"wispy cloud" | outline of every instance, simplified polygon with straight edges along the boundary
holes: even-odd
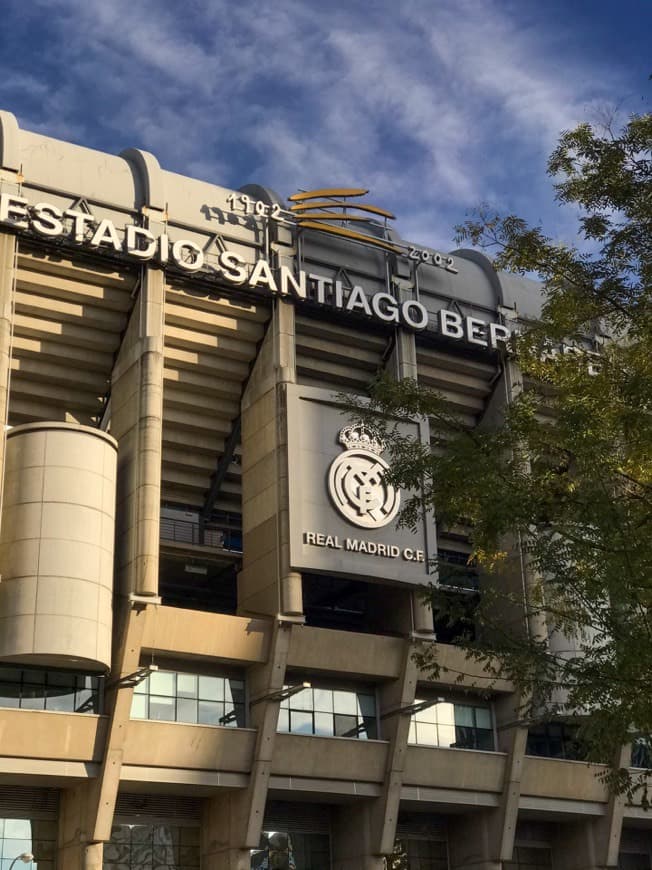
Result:
[[[29,128],[112,152],[133,145],[153,151],[164,167],[233,187],[255,180],[286,195],[296,189],[337,182],[368,185],[375,200],[399,213],[398,227],[404,236],[446,248],[450,243],[452,225],[463,218],[465,210],[483,200],[493,200],[497,206],[551,219],[551,193],[544,177],[545,157],[560,131],[586,116],[589,105],[623,94],[625,75],[617,66],[597,68],[593,59],[569,55],[569,36],[529,14],[529,2],[514,5],[496,0],[427,0],[330,2],[326,8],[297,0],[263,4],[250,0],[188,0],[183,6],[171,0],[111,0],[35,0],[30,5],[8,0],[4,32],[15,35],[0,59],[0,100]]]

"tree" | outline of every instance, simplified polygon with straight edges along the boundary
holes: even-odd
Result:
[[[383,377],[373,385],[369,411],[359,411],[381,428],[391,457],[391,482],[413,492],[400,521],[411,525],[424,508],[435,511],[438,523],[468,525],[474,564],[490,582],[475,615],[478,637],[460,636],[468,654],[513,677],[524,699],[521,714],[526,722],[558,715],[579,717],[579,738],[590,761],[612,761],[615,746],[652,734],[652,245],[652,115],[632,116],[620,132],[598,131],[586,124],[563,134],[547,165],[560,203],[578,209],[580,246],[557,243],[516,216],[501,217],[483,209],[458,229],[458,239],[492,252],[496,268],[536,275],[541,282],[546,304],[539,322],[527,325],[511,341],[504,360],[511,380],[522,378],[522,388],[500,419],[476,429],[466,429],[437,394],[409,381],[397,383]],[[401,437],[392,419],[427,415],[436,440],[434,451]],[[523,552],[529,582],[523,603],[521,590],[504,591],[513,550]],[[613,773],[618,787],[645,791],[646,771],[634,782],[623,770]],[[525,607],[528,625],[503,618],[512,603]],[[437,670],[434,648],[422,653],[424,663]],[[575,353],[551,353],[560,343],[577,348]],[[548,642],[548,635],[566,639],[566,650]]]

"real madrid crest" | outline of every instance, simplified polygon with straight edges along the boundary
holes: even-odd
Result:
[[[385,450],[385,443],[363,424],[346,426],[339,433],[338,442],[348,448],[331,463],[328,474],[328,490],[334,505],[346,520],[362,528],[379,528],[388,524],[396,515],[400,506],[400,492],[385,481],[385,474],[390,468],[380,455]]]

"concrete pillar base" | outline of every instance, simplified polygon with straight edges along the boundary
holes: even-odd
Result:
[[[57,866],[71,870],[102,870],[104,842],[95,842],[88,842],[92,819],[89,816],[90,803],[87,788],[84,784],[74,788],[62,790],[61,794],[58,845]]]

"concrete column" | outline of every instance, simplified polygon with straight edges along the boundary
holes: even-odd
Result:
[[[449,834],[449,845],[451,860],[451,869],[477,867],[488,868],[501,867],[502,863],[512,859],[518,814],[521,780],[527,736],[527,729],[515,726],[519,708],[518,696],[514,695],[501,699],[495,706],[496,720],[498,727],[498,750],[507,753],[503,786],[498,807],[453,820]]]
[[[610,792],[604,815],[594,818],[583,819],[559,827],[553,845],[553,866],[559,870],[610,870],[619,866],[619,851],[626,799],[625,795]],[[614,761],[615,767],[629,767],[631,755],[631,745],[625,745],[617,753]]]
[[[144,267],[139,296],[131,316],[112,376],[111,419],[111,433],[119,441],[117,503],[117,528],[116,549],[119,593],[158,596],[158,561],[160,530],[160,501],[161,479],[165,278],[162,271]]]
[[[399,812],[404,770],[406,761],[410,721],[410,714],[399,711],[414,704],[416,694],[418,671],[414,658],[414,646],[408,641],[405,645],[402,670],[399,679],[383,686],[380,695],[380,709],[383,737],[389,741],[382,795],[376,803],[376,814],[374,819],[375,851],[381,855],[390,855],[393,851]]]
[[[201,867],[205,870],[250,870],[250,849],[232,845],[238,842],[238,835],[241,826],[239,816],[242,811],[242,802],[237,794],[231,793],[226,795],[208,798],[204,802],[201,827]]]
[[[89,785],[85,783],[74,788],[62,789],[60,796],[60,809],[59,813],[57,866],[71,870],[102,870],[103,858],[103,843],[88,843],[89,832],[92,827],[92,819],[89,814]]]
[[[238,599],[240,612],[273,615],[280,614],[296,616],[303,614],[301,575],[291,570],[289,551],[289,512],[287,430],[284,386],[296,381],[294,307],[278,301],[242,401],[243,568],[238,579]]]
[[[250,699],[251,725],[257,729],[257,734],[248,787],[210,798],[205,802],[202,832],[202,869],[207,870],[249,870],[249,850],[258,847],[262,831],[278,721],[280,701],[268,698],[284,687],[288,655],[293,625],[276,621],[268,660],[265,664],[252,667],[247,675]]]
[[[376,853],[377,847],[373,831],[374,826],[373,819],[376,811],[371,801],[361,804],[347,805],[338,807],[333,816],[332,837],[332,870],[384,870],[385,865],[384,857]]]
[[[413,629],[415,634],[428,636],[434,638],[433,612],[431,602],[424,597],[420,590],[412,590],[413,620]]]
[[[400,677],[381,687],[380,712],[382,719],[382,737],[388,741],[385,771],[381,795],[377,798],[359,803],[339,807],[335,812],[332,832],[333,870],[356,870],[361,867],[370,870],[381,870],[384,866],[385,857],[393,852],[400,805],[410,721],[410,714],[398,712],[414,703],[417,681],[417,668],[413,658],[414,649],[412,643],[405,641],[403,665]]]
[[[133,685],[125,684],[125,678],[134,673],[139,666],[146,615],[146,605],[140,603],[133,605],[123,600],[122,606],[117,615],[120,628],[113,658],[113,664],[105,700],[108,708],[109,720],[101,767],[97,778],[90,782],[85,800],[86,813],[89,820],[85,836],[90,855],[96,854],[92,848],[110,839],[115,807],[119,786],[133,695]]]
[[[414,333],[400,328],[396,330],[394,348],[387,362],[388,369],[398,380],[407,379],[418,380],[418,371],[416,349],[416,341]],[[434,631],[433,612],[430,604],[418,589],[413,589],[411,602],[412,618],[412,632],[434,638]],[[403,292],[400,296],[411,299],[411,294]]]

